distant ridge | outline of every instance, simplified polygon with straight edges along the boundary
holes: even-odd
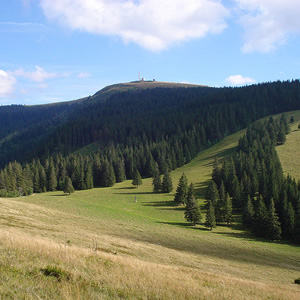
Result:
[[[104,101],[111,95],[117,92],[123,92],[132,90],[142,90],[154,88],[193,88],[206,87],[208,86],[194,84],[184,83],[163,82],[159,81],[131,81],[133,82],[124,83],[120,83],[107,86],[97,92],[92,96],[91,95],[90,99],[95,99],[100,100],[99,97],[100,96],[102,101]]]

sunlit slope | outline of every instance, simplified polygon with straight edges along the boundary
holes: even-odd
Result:
[[[200,226],[193,228],[183,219],[183,208],[173,205],[174,192],[168,195],[152,193],[151,179],[144,179],[142,187],[134,188],[129,180],[118,184],[111,188],[102,188],[85,191],[79,191],[72,195],[66,196],[59,192],[32,195],[26,198],[10,199],[0,199],[0,279],[0,295],[7,298],[20,298],[99,299],[103,298],[146,299],[299,299],[300,287],[292,283],[294,279],[300,277],[300,251],[299,247],[282,243],[273,243],[255,239],[236,224],[231,228],[219,227],[211,232]],[[238,132],[199,154],[191,163],[171,173],[175,189],[179,178],[184,170],[190,182],[194,182],[199,196],[203,195],[203,189],[210,178],[213,162],[216,157],[221,159],[233,154],[238,140],[242,133]],[[54,265],[71,274],[69,279],[63,279],[59,282],[54,276],[47,277],[40,272],[48,265]]]
[[[276,148],[278,154],[285,174],[290,174],[294,178],[300,181],[300,129],[297,128],[300,123],[300,111],[295,111],[293,112],[286,113],[287,118],[289,121],[292,115],[294,118],[294,123],[289,123],[291,130],[290,134],[287,135],[285,144],[277,147]]]

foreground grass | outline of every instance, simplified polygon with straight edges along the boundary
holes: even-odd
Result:
[[[77,192],[70,196],[65,196],[60,192],[55,192],[14,199],[0,199],[0,298],[22,299],[115,299],[119,298],[126,299],[299,299],[300,287],[292,283],[300,275],[300,247],[283,243],[271,243],[264,240],[259,240],[250,235],[237,223],[232,228],[220,227],[211,232],[206,230],[203,226],[192,227],[183,219],[183,208],[174,206],[173,201],[174,194],[152,194],[151,179],[146,179],[138,189],[133,188],[130,181],[126,181],[109,188],[102,188]],[[233,154],[239,138],[243,131],[227,138],[220,143],[203,152],[189,164],[171,173],[175,188],[183,170],[194,183],[201,203],[206,182],[210,179],[212,165],[215,157],[222,159]],[[59,268],[69,276],[58,281],[55,276],[45,276],[41,270],[49,266]],[[133,200],[137,197],[137,203]]]

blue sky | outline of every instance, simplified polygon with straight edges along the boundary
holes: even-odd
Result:
[[[299,79],[300,59],[300,0],[294,0],[102,0],[0,0],[0,104],[38,104],[71,100],[90,95],[110,84],[137,80],[139,73],[146,79],[154,79],[160,81],[183,82],[215,86],[234,86],[279,80]]]

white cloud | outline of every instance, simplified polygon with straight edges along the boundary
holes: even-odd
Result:
[[[91,74],[86,72],[82,72],[78,74],[78,78],[86,78],[91,76]]]
[[[256,80],[249,77],[244,77],[241,75],[231,75],[226,79],[226,83],[227,82],[231,85],[237,86],[238,85],[243,85],[252,84],[256,82]]]
[[[14,88],[14,86],[16,83],[16,79],[12,76],[3,70],[0,70],[0,97],[6,97],[13,92]]]
[[[271,51],[284,44],[290,35],[300,33],[300,19],[299,15],[300,7],[300,0],[235,0],[240,10],[240,24],[244,27],[245,33],[244,38],[245,42],[242,49],[245,52],[252,52],[257,51],[266,53]]]
[[[133,42],[145,48],[155,51],[160,51],[167,48],[173,44],[182,42],[196,38],[201,38],[209,34],[216,34],[222,32],[226,26],[225,19],[230,13],[222,4],[220,0],[123,0],[41,0],[41,5],[45,14],[49,19],[57,21],[75,30],[80,30],[102,35],[119,36],[126,43]]]
[[[43,82],[49,79],[59,77],[64,77],[69,75],[67,74],[65,74],[53,73],[45,71],[42,67],[38,66],[35,66],[35,71],[24,71],[24,69],[22,68],[20,68],[14,71],[10,72],[11,75],[18,77],[22,77],[34,82]]]

